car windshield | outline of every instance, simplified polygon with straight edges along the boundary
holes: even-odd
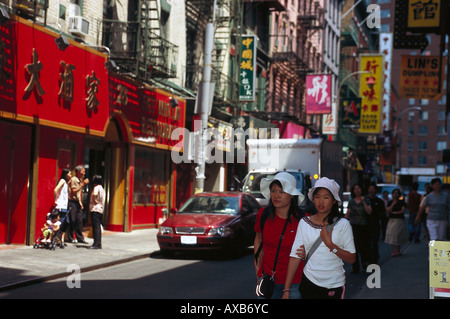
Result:
[[[221,214],[238,215],[238,197],[211,196],[199,196],[197,197],[192,197],[180,208],[179,213],[182,214]]]

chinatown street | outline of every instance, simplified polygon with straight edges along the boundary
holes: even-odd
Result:
[[[156,240],[156,228],[125,233],[104,232],[102,250],[89,250],[87,246],[70,244],[64,249],[58,248],[54,251],[23,246],[12,247],[4,246],[0,250],[0,298],[27,299],[40,299],[50,296],[72,299],[200,299],[237,299],[252,300],[256,299],[254,291],[255,281],[252,248],[249,248],[246,255],[238,259],[229,259],[213,253],[178,253],[169,259],[161,256]],[[380,241],[380,288],[368,288],[366,282],[371,273],[351,274],[351,265],[345,265],[347,276],[346,299],[428,299],[428,250],[424,243],[408,243],[402,248],[403,254],[398,257],[391,257],[391,248]]]

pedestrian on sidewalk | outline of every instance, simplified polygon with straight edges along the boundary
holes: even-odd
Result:
[[[401,255],[400,248],[401,245],[407,242],[406,226],[405,225],[404,214],[406,205],[404,200],[400,199],[401,195],[401,191],[397,188],[392,191],[392,200],[390,200],[388,204],[387,211],[389,215],[389,219],[387,227],[386,234],[385,243],[390,244],[392,248],[392,255],[393,257]]]
[[[370,264],[369,235],[368,217],[372,212],[369,201],[362,193],[362,187],[358,184],[354,184],[351,189],[351,199],[349,200],[347,212],[345,217],[350,221],[352,228],[356,250],[356,256],[355,261],[352,266],[352,273],[359,273],[361,264],[364,270]]]
[[[431,182],[432,192],[426,196],[424,198],[420,206],[416,219],[416,225],[420,222],[422,213],[428,208],[427,221],[427,227],[429,232],[430,240],[445,241],[447,235],[448,217],[450,210],[450,196],[447,192],[442,192],[442,186],[440,178],[434,178]]]
[[[323,177],[316,182],[314,187],[308,193],[308,197],[314,204],[316,211],[313,215],[304,217],[300,221],[294,243],[291,251],[283,298],[289,298],[289,292],[292,292],[292,278],[312,248],[318,237],[322,240],[315,251],[310,254],[303,270],[303,274],[300,286],[301,298],[306,299],[344,299],[345,285],[346,280],[343,261],[350,263],[355,262],[356,251],[350,222],[344,217],[339,208],[342,204],[339,194],[340,186],[333,180]],[[326,227],[330,225],[334,225],[330,232]]]
[[[296,187],[296,178],[287,172],[281,172],[270,178],[261,180],[260,189],[264,197],[269,200],[268,206],[260,210],[257,214],[254,228],[256,233],[254,244],[255,254],[255,269],[258,281],[265,275],[272,275],[278,247],[283,229],[286,226],[284,234],[282,238],[277,260],[276,264],[275,283],[275,289],[271,299],[278,299],[282,298],[291,248],[294,241],[301,213],[298,206],[298,197],[303,196]],[[291,290],[289,295],[290,299],[300,299],[300,294],[298,289],[301,280],[303,267],[299,267],[298,271],[293,276]],[[260,246],[262,249],[258,252]]]
[[[87,244],[82,233],[83,208],[82,199],[82,188],[90,182],[87,178],[83,180],[85,173],[85,168],[81,165],[75,166],[75,176],[73,176],[70,183],[69,192],[69,200],[68,205],[70,220],[70,224],[68,234],[68,239],[70,242],[74,242],[73,234],[74,232],[78,243]]]
[[[422,200],[422,195],[417,192],[419,186],[417,182],[413,182],[411,190],[407,197],[407,203],[406,203],[409,213],[408,227],[409,235],[409,241],[415,241],[416,243],[420,242],[421,223],[416,223],[415,221],[419,210],[420,204]]]
[[[59,232],[58,236],[60,236],[61,240],[61,247],[64,247],[65,243],[64,242],[64,238],[67,227],[68,228],[70,221],[68,213],[68,198],[69,186],[71,179],[71,173],[69,169],[63,168],[61,173],[59,181],[57,185],[54,190],[55,209],[59,214],[59,219],[61,223],[59,228]]]
[[[102,249],[101,238],[101,231],[105,200],[105,192],[102,186],[103,183],[101,175],[94,175],[92,180],[94,187],[91,193],[89,204],[89,210],[91,215],[93,236],[94,241],[90,249]]]
[[[378,243],[380,239],[381,221],[382,216],[385,215],[386,211],[384,201],[376,196],[378,189],[376,183],[370,183],[368,190],[368,198],[370,202],[370,206],[372,209],[372,213],[368,217],[369,239],[369,256],[371,264],[377,264],[379,257],[379,250]]]

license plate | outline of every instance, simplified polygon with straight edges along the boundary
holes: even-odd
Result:
[[[195,236],[181,236],[180,239],[182,244],[194,245],[197,244],[197,237]]]

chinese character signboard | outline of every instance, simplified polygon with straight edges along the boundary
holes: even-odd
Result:
[[[445,61],[444,59],[441,64],[440,56],[416,56],[406,55],[401,57],[401,68],[399,88],[399,96],[402,98],[430,99],[438,100],[442,98],[442,86],[444,73]],[[442,67],[441,72],[439,72],[440,66]]]
[[[24,121],[97,136],[103,136],[109,117],[107,77],[108,73],[105,67],[106,55],[76,42],[72,41],[65,51],[59,50],[55,43],[56,34],[36,24],[32,25],[20,19],[15,23],[10,23],[0,27],[0,36],[3,40],[3,45],[6,62],[5,67],[15,68],[14,72],[1,76],[8,81],[0,81],[0,97],[2,101],[1,110],[5,116],[19,118]],[[20,39],[33,39],[33,41],[21,40],[16,42],[12,39],[20,33]]]
[[[441,0],[409,0],[408,11],[408,28],[412,29],[435,28],[439,28],[440,24],[440,10]]]
[[[384,57],[384,63],[383,67],[384,71],[383,89],[382,112],[382,132],[386,131],[390,129],[390,105],[391,83],[392,55],[393,39],[393,33],[381,33],[379,39],[379,47],[380,53],[382,53]]]
[[[431,241],[429,248],[429,277],[430,287],[437,288],[445,288],[450,289],[450,242],[440,241]]]
[[[151,144],[159,148],[166,149],[172,149],[180,142],[171,138],[173,130],[177,128],[183,128],[185,124],[185,101],[177,97],[178,104],[174,107],[170,105],[170,100],[173,96],[160,89],[156,89],[141,85],[141,84],[119,76],[115,75],[109,77],[110,107],[112,111],[123,116],[127,119],[129,126],[129,132],[134,143],[145,145]]]
[[[331,75],[325,74],[317,75],[306,75],[306,114],[327,114],[331,113]]]
[[[341,111],[341,124],[343,128],[360,128],[361,102],[361,98],[343,98],[342,101],[342,105],[340,109]]]
[[[369,72],[361,74],[360,81],[361,113],[359,133],[377,134],[381,133],[382,96],[383,68],[383,56],[379,54],[372,55],[369,54],[360,56],[360,70]]]
[[[240,69],[240,101],[249,101],[247,102],[255,101],[256,81],[256,36],[242,36],[242,51]]]
[[[335,102],[333,102],[332,105],[332,112],[328,114],[323,114],[322,119],[322,134],[335,135],[337,134],[337,116],[338,112],[337,107]]]

